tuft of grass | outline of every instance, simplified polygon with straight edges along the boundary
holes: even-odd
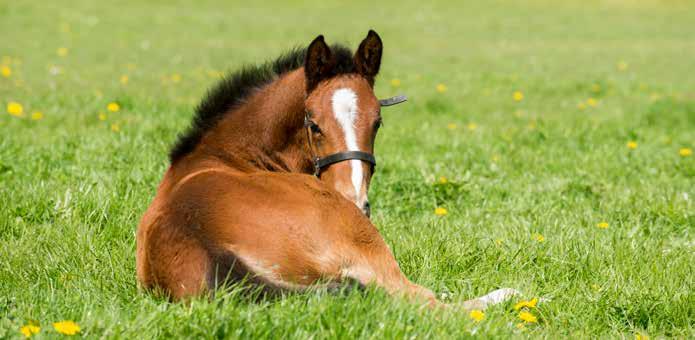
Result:
[[[0,31],[4,32],[0,60],[12,73],[0,80],[0,338],[21,338],[20,327],[34,322],[42,326],[38,337],[55,337],[51,323],[63,320],[77,321],[83,336],[113,338],[282,338],[331,338],[590,337],[695,337],[695,212],[695,156],[680,156],[680,148],[695,148],[695,70],[694,8],[690,3],[600,1],[580,2],[422,2],[327,4],[317,6],[273,1],[246,5],[200,1],[195,4],[130,1],[113,3],[78,0],[69,2],[10,2],[0,5]],[[376,151],[380,163],[370,191],[374,220],[408,277],[455,303],[500,287],[515,287],[530,297],[549,298],[531,311],[539,321],[519,329],[515,301],[489,309],[480,323],[463,313],[427,310],[390,297],[376,288],[334,294],[320,291],[259,299],[240,285],[188,304],[172,304],[156,296],[139,292],[135,280],[135,228],[167,166],[167,149],[190,120],[195,103],[223,72],[249,62],[268,59],[323,32],[330,41],[350,41],[354,47],[370,27],[378,31],[387,46],[375,93],[384,97],[401,92],[410,95],[408,104],[386,109]],[[10,100],[24,106],[21,118],[8,114],[5,109]],[[117,113],[106,110],[111,101],[120,104]],[[448,209],[444,217],[433,214],[436,207]],[[40,120],[30,118],[35,110],[44,113]],[[66,56],[57,55],[58,48],[67,48]]]

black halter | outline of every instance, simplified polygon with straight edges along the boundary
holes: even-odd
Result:
[[[328,167],[333,164],[348,160],[360,160],[369,163],[373,170],[376,165],[376,160],[373,154],[361,151],[345,151],[327,155],[329,156],[320,157],[314,154],[313,158],[314,170],[314,176],[319,177],[322,168]],[[311,128],[316,125],[310,118],[310,114],[307,110],[305,114],[304,124],[307,134],[307,138],[311,152],[314,152],[311,134]],[[390,106],[404,102],[407,100],[407,96],[400,95],[393,97],[379,100],[380,106]]]

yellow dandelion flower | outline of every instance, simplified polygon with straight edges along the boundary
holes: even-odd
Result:
[[[439,178],[439,182],[440,184],[444,184],[448,183],[448,181],[447,177],[443,176],[440,176]]]
[[[453,123],[449,123],[448,125],[447,123],[447,128],[451,130],[455,130],[457,128],[457,124]]]
[[[101,112],[99,112],[98,117],[99,120],[101,121],[105,121],[107,119],[107,115],[105,113]]]
[[[638,333],[636,333],[635,336],[635,340],[649,340],[649,336],[644,334]]]
[[[67,23],[61,23],[60,26],[60,31],[63,33],[70,33],[71,29],[69,24]]]
[[[467,123],[467,128],[472,131],[476,129],[477,129],[477,124],[473,123],[469,123],[468,125]]]
[[[6,65],[2,65],[0,68],[0,73],[3,77],[8,78],[11,76],[12,72],[11,68],[10,67]]]
[[[120,110],[120,106],[119,104],[115,102],[112,102],[107,105],[107,110],[111,112],[117,112]]]
[[[527,311],[521,311],[518,316],[521,320],[526,322],[529,323],[535,323],[538,321],[536,316]]]
[[[40,331],[40,327],[37,325],[32,324],[28,324],[22,327],[21,326],[20,331],[24,336],[28,338],[35,334],[38,334]]]
[[[436,86],[436,91],[440,93],[443,93],[447,91],[448,89],[446,85],[441,83],[437,85]]]
[[[604,221],[597,223],[596,227],[603,229],[607,229],[609,227],[609,223]]]
[[[7,112],[12,115],[16,117],[21,117],[23,114],[23,107],[20,103],[14,102],[9,102],[7,105]]]
[[[122,75],[119,80],[122,85],[126,85],[129,81],[129,79],[128,75]]]
[[[543,242],[545,241],[545,237],[541,234],[537,234],[539,233],[533,235],[533,239],[537,241],[538,242]]]
[[[485,317],[485,313],[480,310],[473,310],[469,313],[469,317],[475,321],[478,322],[482,321]]]
[[[591,88],[592,91],[596,93],[600,92],[601,90],[601,88],[600,84],[593,84]]]
[[[495,243],[497,246],[501,246],[503,242],[503,240],[501,239],[497,239],[496,238]]]
[[[34,111],[31,115],[31,119],[34,120],[39,120],[43,119],[44,115],[42,112],[38,111]]]
[[[174,83],[178,83],[182,80],[182,76],[180,74],[176,73],[171,76],[171,81]]]
[[[56,52],[58,56],[63,57],[67,56],[68,54],[68,49],[64,47],[59,47]]]
[[[515,91],[513,94],[513,100],[519,102],[523,100],[524,98],[524,94],[520,91]]]
[[[687,157],[692,155],[693,152],[691,148],[681,148],[679,151],[679,155],[683,157]]]
[[[392,87],[400,87],[401,84],[401,80],[396,78],[394,79],[392,79],[390,83]]]
[[[616,64],[616,68],[620,71],[624,71],[628,69],[628,63],[622,60]]]
[[[523,300],[514,305],[514,309],[517,310],[519,310],[523,308],[535,308],[538,302],[538,298],[533,298],[533,299],[525,301]]]
[[[443,216],[448,214],[448,212],[446,208],[442,207],[437,207],[434,212],[436,216]]]
[[[577,108],[581,110],[587,109],[586,108],[586,104],[582,102],[581,102],[577,104]]]
[[[118,132],[120,131],[120,127],[117,123],[113,123],[112,125],[111,123],[110,129],[114,132]]]
[[[592,98],[588,98],[587,101],[587,105],[588,105],[592,107],[596,107],[598,103],[596,99]]]
[[[79,325],[72,321],[66,320],[67,321],[62,321],[54,323],[53,324],[54,329],[58,332],[65,335],[74,335],[80,332],[80,328]]]
[[[600,290],[600,286],[597,284],[592,284],[591,287],[594,291],[598,291]]]
[[[628,148],[633,150],[637,148],[638,147],[638,143],[635,141],[629,141],[626,145]]]
[[[492,158],[490,159],[494,162],[498,162],[500,160],[500,156],[497,154],[493,154]]]

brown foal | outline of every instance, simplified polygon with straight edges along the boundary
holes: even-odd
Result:
[[[187,134],[183,135],[171,153],[171,163],[150,206],[143,216],[137,232],[137,277],[142,287],[163,289],[174,300],[202,294],[230,279],[246,277],[271,289],[299,291],[319,285],[335,285],[348,281],[381,287],[390,293],[438,305],[435,295],[429,290],[411,282],[405,277],[389,248],[368,217],[367,193],[374,167],[370,159],[381,118],[379,102],[372,91],[381,60],[382,40],[371,30],[354,54],[344,47],[326,45],[323,36],[317,37],[308,48],[291,52],[270,63],[253,68],[245,68],[220,83],[198,107],[197,116]],[[464,302],[462,308],[481,309],[505,299],[516,292],[511,289],[500,289],[485,296]],[[316,169],[315,159],[346,152],[359,155]]]

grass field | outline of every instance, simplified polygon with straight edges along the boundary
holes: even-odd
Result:
[[[406,338],[516,337],[575,338],[695,337],[695,147],[695,3],[683,1],[580,1],[560,5],[553,2],[357,2],[348,6],[308,2],[264,1],[265,5],[174,1],[74,1],[8,1],[0,3],[1,60],[0,98],[0,338],[19,338],[22,325],[40,323],[39,337],[57,337],[52,322],[70,320],[78,323],[82,337],[156,338]],[[518,288],[527,300],[538,296],[551,300],[529,310],[539,321],[525,324],[513,307],[518,300],[489,309],[480,323],[463,313],[429,311],[386,296],[382,291],[298,294],[257,301],[236,286],[212,300],[197,300],[188,305],[170,303],[138,291],[135,278],[135,228],[166,168],[168,148],[189,121],[198,100],[223,72],[270,58],[323,32],[330,42],[347,42],[354,48],[371,27],[385,40],[385,55],[375,93],[382,97],[406,92],[409,104],[386,109],[376,152],[380,163],[370,191],[374,220],[408,277],[455,303],[502,286]],[[120,105],[114,113],[106,108],[111,101]],[[435,208],[446,208],[447,215],[435,215]]]

